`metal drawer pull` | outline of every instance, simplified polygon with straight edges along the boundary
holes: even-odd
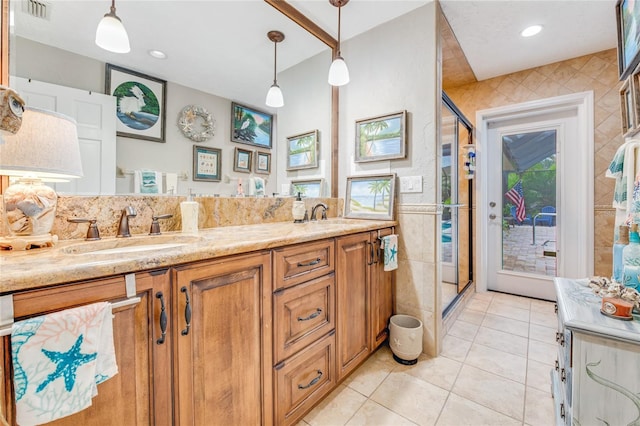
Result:
[[[558,371],[559,371],[559,362],[556,358],[555,363],[555,370]]]
[[[155,342],[160,345],[164,343],[165,341],[167,326],[167,316],[165,308],[165,302],[164,297],[162,292],[158,292],[156,295],[156,298],[160,299],[161,305],[161,310],[159,323],[160,325],[160,329],[162,334],[160,338]]]
[[[563,367],[561,370],[561,378],[562,382],[566,382],[566,371]]]
[[[304,317],[298,317],[297,320],[301,322],[303,321],[307,321],[313,319],[317,317],[322,313],[322,309],[321,308],[317,308],[315,312],[311,313],[309,316],[302,318]]]
[[[560,340],[561,333],[560,332],[556,332],[556,342],[559,342]]]
[[[312,386],[318,383],[319,381],[322,377],[323,376],[323,372],[319,370],[317,370],[317,374],[319,374],[306,385],[304,386],[299,384],[298,387],[298,389],[307,389]]]
[[[560,408],[560,415],[562,419],[564,419],[566,415],[565,412],[564,403],[561,403]]]
[[[318,264],[321,262],[321,258],[316,258],[315,260],[307,263],[298,263],[297,265],[298,267],[302,267],[313,266]]]
[[[181,292],[185,293],[186,298],[185,313],[186,328],[181,331],[181,334],[185,336],[189,334],[191,319],[191,313],[190,300],[189,296],[187,292],[187,288],[188,287],[184,286],[181,288]]]

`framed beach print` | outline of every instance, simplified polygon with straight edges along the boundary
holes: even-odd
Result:
[[[210,181],[212,182],[221,181],[221,150],[219,149],[194,145],[193,148],[193,181]]]
[[[624,83],[620,89],[620,99],[622,122],[622,133],[623,137],[631,134],[637,126],[634,108],[633,90],[631,82],[633,80],[629,77]]]
[[[105,93],[116,97],[116,134],[120,136],[159,142],[165,142],[166,81],[107,63],[105,79]]]
[[[234,163],[233,171],[249,173],[251,172],[252,151],[239,148],[235,148]]]
[[[304,197],[319,198],[323,196],[323,179],[314,179],[310,180],[300,180],[291,182],[291,189],[294,196],[300,193]]]
[[[395,208],[395,186],[396,174],[384,174],[379,175],[348,177],[347,182],[345,202],[345,213],[344,217],[349,218],[376,219],[381,220],[393,220]]]
[[[231,141],[241,143],[252,145],[263,148],[272,149],[272,138],[273,116],[265,112],[232,102],[231,121]]]
[[[636,67],[640,61],[640,4],[634,0],[618,0],[616,4],[617,36],[619,75],[622,82]]]
[[[406,158],[406,111],[400,111],[401,112],[356,121],[355,162],[367,162],[384,160]]]
[[[269,174],[271,170],[271,154],[264,152],[256,151],[255,156],[255,167],[254,172],[264,174]]]
[[[287,170],[293,170],[313,168],[318,167],[318,146],[319,142],[318,135],[319,133],[317,129],[309,132],[289,137],[287,137]]]

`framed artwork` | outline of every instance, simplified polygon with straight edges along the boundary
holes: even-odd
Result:
[[[616,4],[617,36],[619,75],[621,81],[628,77],[636,67],[640,61],[640,6],[635,0],[618,0]]]
[[[323,179],[315,179],[313,180],[304,180],[292,181],[291,184],[292,195],[296,195],[299,193],[304,197],[319,198],[323,196]]]
[[[263,152],[257,151],[256,150],[255,167],[254,172],[264,174],[269,174],[271,170],[271,154]]]
[[[270,149],[272,148],[272,138],[273,116],[270,114],[232,102],[231,121],[231,141],[239,143],[242,143]]]
[[[219,149],[194,145],[193,148],[193,181],[210,181],[212,182],[221,181],[221,150]]]
[[[384,160],[406,158],[406,111],[402,111],[395,113],[356,121],[355,162],[367,162]]]
[[[351,177],[347,177],[347,182],[345,202],[345,218],[351,218],[373,219],[384,220],[394,220],[395,186],[396,174],[386,174],[384,175],[378,175]]]
[[[239,172],[250,173],[251,171],[252,151],[239,148],[235,148],[234,163],[233,170]]]
[[[309,132],[289,137],[287,137],[287,170],[293,170],[313,168],[318,168],[318,158],[319,146],[318,130],[314,130]]]
[[[116,97],[116,134],[120,136],[159,142],[165,142],[166,81],[107,63],[105,79],[105,93]]]
[[[633,95],[632,79],[628,78],[624,83],[620,89],[620,99],[622,122],[622,135],[627,136],[632,133],[636,126],[636,113],[634,107],[635,103]]]

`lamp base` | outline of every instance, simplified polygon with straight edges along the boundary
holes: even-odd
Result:
[[[0,248],[12,250],[25,250],[33,248],[46,247],[51,247],[58,242],[58,235],[45,234],[47,235],[31,236],[18,236],[0,237]]]

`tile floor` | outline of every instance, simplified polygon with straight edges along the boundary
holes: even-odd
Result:
[[[415,366],[404,366],[394,361],[387,345],[383,346],[301,421],[298,426],[320,426],[361,425],[384,426],[411,425],[492,425],[553,425],[554,419],[549,373],[556,357],[555,329],[556,321],[553,303],[497,293],[476,293],[453,324],[444,339],[442,355],[436,358],[421,357]]]

